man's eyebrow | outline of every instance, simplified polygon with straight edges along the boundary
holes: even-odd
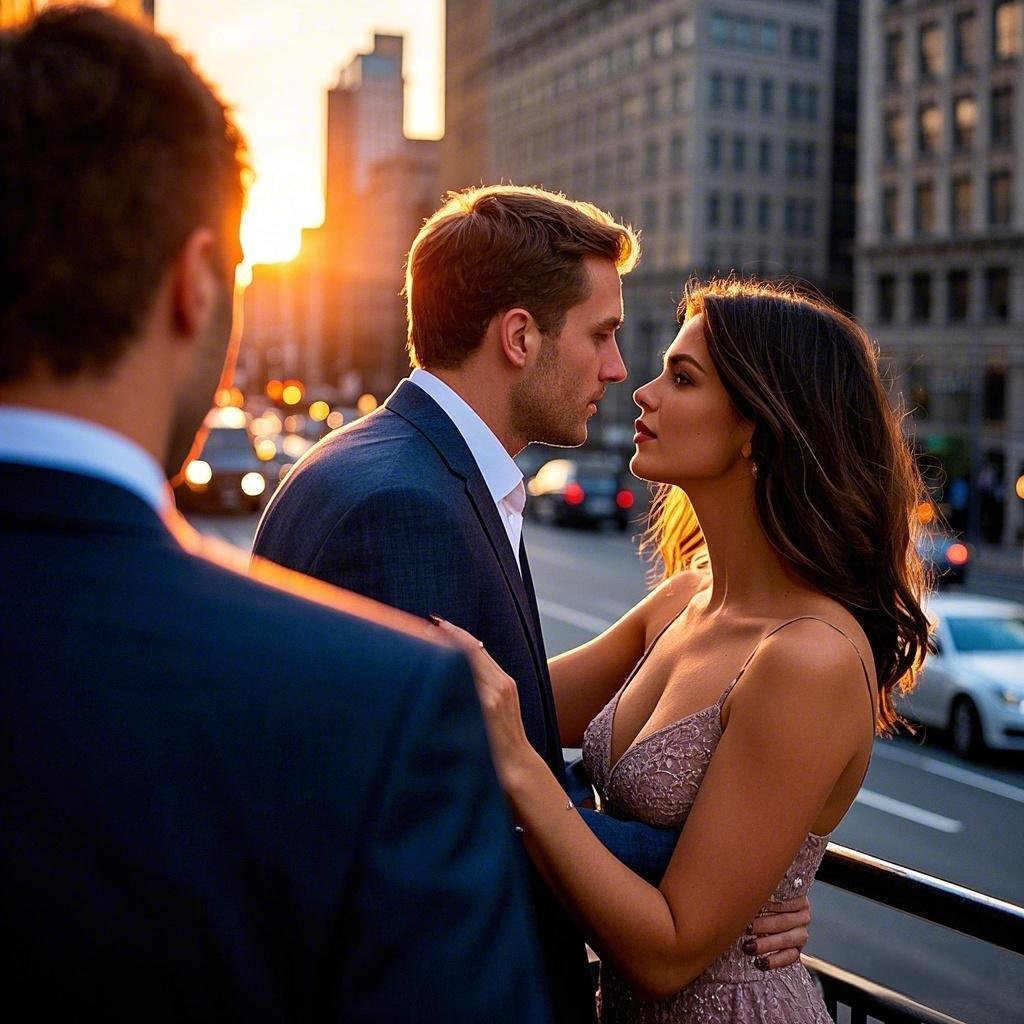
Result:
[[[597,331],[607,331],[617,329],[623,325],[625,317],[609,316],[595,324],[594,329]]]
[[[667,368],[674,371],[682,364],[690,364],[700,372],[706,375],[706,372],[702,365],[691,355],[683,353],[674,355],[668,358],[666,362]]]

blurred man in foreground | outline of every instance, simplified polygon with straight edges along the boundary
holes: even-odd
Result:
[[[275,570],[273,582],[254,581],[204,555],[175,516],[164,473],[178,472],[210,402],[228,352],[244,171],[239,136],[220,102],[184,60],[155,34],[101,10],[57,8],[17,31],[0,32],[0,623],[0,867],[8,1004],[37,1007],[36,1016],[84,1017],[93,1008],[112,1020],[546,1020],[532,937],[519,895],[510,824],[498,793],[468,669],[460,656],[425,639],[426,627],[370,601]]]

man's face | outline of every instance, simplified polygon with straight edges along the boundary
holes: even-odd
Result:
[[[537,361],[513,389],[510,398],[512,425],[518,434],[529,441],[561,446],[578,446],[587,439],[587,420],[595,414],[609,384],[623,381],[627,374],[616,340],[616,332],[623,319],[621,283],[616,267],[609,259],[588,258],[583,262],[590,286],[588,297],[569,309],[559,337],[544,339]]]

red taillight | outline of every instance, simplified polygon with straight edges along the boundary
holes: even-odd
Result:
[[[619,509],[627,510],[633,507],[635,500],[634,494],[629,489],[621,489],[616,496],[616,504]]]
[[[953,544],[947,549],[946,554],[947,561],[952,565],[957,566],[965,565],[968,561],[970,556],[968,549],[963,543],[958,542]]]
[[[578,483],[573,482],[567,485],[564,492],[564,500],[569,505],[576,506],[580,505],[584,502],[586,495],[584,488]]]

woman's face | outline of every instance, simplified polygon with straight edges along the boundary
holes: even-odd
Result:
[[[741,472],[751,477],[750,460],[743,457],[742,450],[752,433],[753,425],[742,419],[733,405],[717,373],[704,340],[702,314],[686,320],[666,354],[662,374],[634,392],[634,399],[643,412],[636,422],[635,451],[629,467],[636,476],[655,482],[675,484],[686,490],[701,481],[710,481]]]

